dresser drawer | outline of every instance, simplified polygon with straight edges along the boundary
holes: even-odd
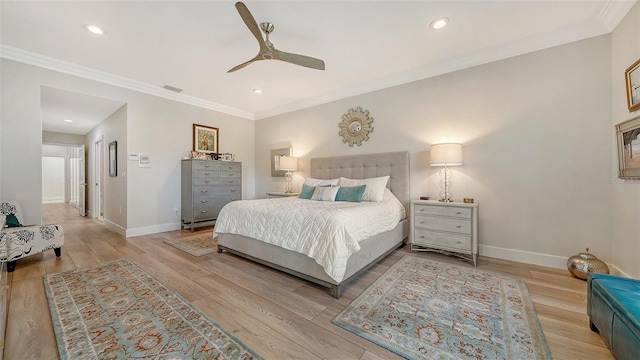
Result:
[[[214,162],[208,161],[200,161],[194,160],[193,167],[194,170],[218,170],[219,168],[219,164]]]
[[[219,205],[217,206],[199,207],[195,207],[194,210],[194,219],[196,220],[209,219],[217,218],[218,215],[223,206]]]
[[[223,171],[237,172],[241,172],[242,167],[240,163],[221,163],[219,169]]]
[[[432,247],[443,249],[448,249],[468,253],[472,253],[471,243],[472,241],[471,235],[467,235],[426,230],[419,229],[415,229],[414,240],[413,238],[414,244],[421,246]]]
[[[471,234],[471,219],[451,218],[432,216],[419,216],[417,214],[414,218],[415,222],[415,229],[427,229],[451,232],[466,234]]]
[[[228,186],[236,186],[239,188],[241,184],[241,178],[239,177],[235,177],[237,178],[220,178],[220,179],[217,184],[217,185]]]
[[[212,170],[213,169],[198,169],[193,171],[193,177],[196,178],[215,178],[219,177],[219,175],[220,171],[216,169]]]
[[[427,205],[417,204],[414,206],[415,214],[413,215],[428,215],[448,217],[454,217],[471,219],[472,209],[468,208],[449,206]]]
[[[194,177],[193,180],[193,186],[196,187],[208,187],[212,185],[219,185],[220,183],[220,178],[218,177]]]
[[[241,178],[241,171],[227,170],[220,170],[219,175],[221,179],[232,178],[237,178],[237,179]]]

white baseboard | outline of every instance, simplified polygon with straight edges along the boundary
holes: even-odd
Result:
[[[615,265],[609,264],[610,272],[611,274],[625,277],[630,278],[631,278],[631,276],[625,272],[623,271]]]
[[[151,226],[135,228],[130,229],[126,229],[126,233],[125,237],[131,237],[158,233],[177,230],[181,230],[181,225],[180,221],[175,223],[170,223]]]
[[[63,203],[65,202],[63,197],[48,197],[42,199],[42,203]]]
[[[114,223],[111,221],[105,218],[103,218],[103,222],[106,227],[114,231],[123,236],[126,236],[126,232],[127,230],[119,225]]]
[[[479,248],[480,255],[495,258],[543,266],[562,269],[567,269],[567,258],[559,256],[537,253],[519,250],[496,247],[484,245],[480,245]]]

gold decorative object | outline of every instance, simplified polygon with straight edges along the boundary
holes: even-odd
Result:
[[[474,199],[472,198],[463,198],[463,202],[466,203],[474,203]]]
[[[589,253],[589,248],[587,247],[585,252],[570,257],[567,262],[567,266],[570,273],[574,276],[583,280],[587,280],[587,276],[589,272],[609,274],[609,269],[605,262],[601,260],[597,259],[597,257]]]
[[[351,108],[342,117],[343,120],[339,123],[340,130],[339,134],[343,139],[342,141],[352,147],[354,144],[358,146],[362,145],[362,142],[369,140],[369,134],[374,131],[372,124],[374,119],[369,116],[369,111],[363,110],[360,106],[355,109]]]

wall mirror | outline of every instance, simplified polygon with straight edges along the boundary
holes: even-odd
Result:
[[[292,156],[292,148],[282,148],[280,149],[272,149],[270,154],[271,158],[271,177],[285,177],[286,171],[279,169],[279,158],[282,156]]]

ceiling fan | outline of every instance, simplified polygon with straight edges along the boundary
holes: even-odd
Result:
[[[301,55],[289,53],[277,50],[269,40],[269,35],[274,31],[274,25],[268,22],[261,23],[259,29],[257,23],[245,4],[241,2],[237,2],[235,6],[244,22],[255,37],[259,43],[260,49],[257,55],[252,59],[236,66],[229,70],[228,73],[236,71],[245,67],[256,61],[265,60],[279,60],[306,67],[321,70],[325,70],[325,64],[323,60]],[[263,39],[260,28],[265,33],[267,39]]]

